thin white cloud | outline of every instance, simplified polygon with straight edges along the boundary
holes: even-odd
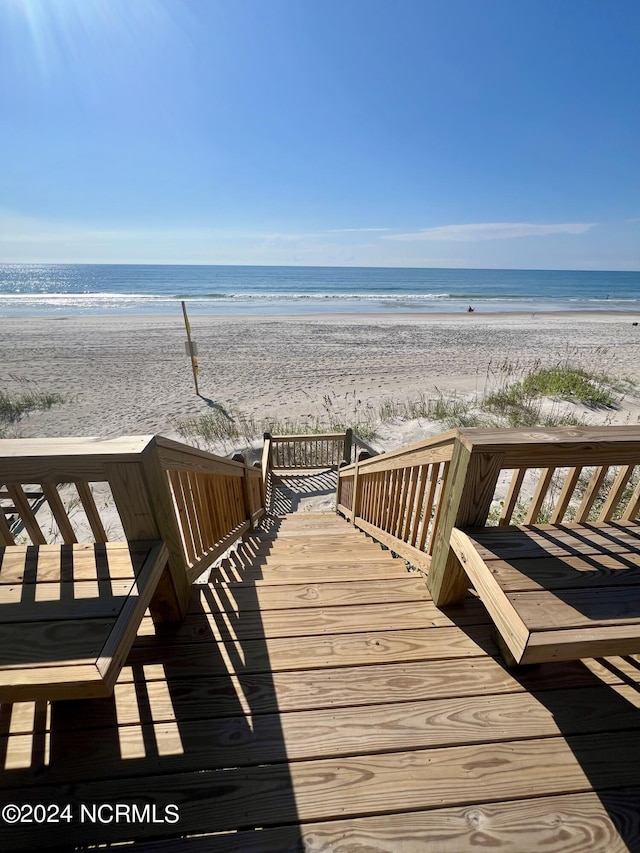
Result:
[[[385,235],[383,239],[403,241],[445,241],[464,242],[537,236],[543,236],[555,234],[581,234],[593,227],[593,223],[536,224],[529,223],[481,223],[473,224],[451,225],[425,229],[415,232],[390,235]]]
[[[330,229],[325,233],[342,233],[365,232],[383,232],[390,231],[390,228],[380,227],[364,227],[362,228],[350,228],[334,229]]]

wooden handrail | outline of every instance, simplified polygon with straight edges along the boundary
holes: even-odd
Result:
[[[361,464],[369,470],[388,470],[393,467],[406,467],[406,464],[415,464],[415,460],[429,458],[434,460],[435,456],[429,455],[431,451],[454,446],[453,442],[459,436],[460,430],[452,430],[410,445],[375,455]],[[353,464],[343,469],[343,472],[349,473],[353,468]],[[449,451],[444,450],[444,456]]]
[[[435,527],[441,512],[441,500],[447,479],[457,433],[453,431],[404,448],[366,458],[367,450],[358,453],[355,463],[341,467],[338,473],[337,510],[358,527],[416,565],[426,570],[430,565]]]
[[[584,522],[592,518],[605,522],[617,516],[623,523],[636,520],[640,511],[640,430],[639,426],[518,430],[460,429],[341,467],[338,473],[337,508],[352,523],[429,573],[429,586],[436,603],[443,604],[460,596],[457,584],[467,580],[459,575],[450,556],[449,541],[453,526],[485,526],[492,504],[500,499],[498,484],[502,471],[513,471],[498,523],[511,524],[517,507],[523,523],[533,524],[548,520],[555,524],[571,516],[571,521]]]
[[[370,457],[377,456],[379,455],[379,452],[358,435],[356,433],[352,433],[352,437],[353,447],[355,454],[357,457],[358,449],[366,451]]]
[[[345,432],[341,432],[337,433],[320,433],[296,434],[277,436],[271,436],[273,444],[293,442],[302,442],[312,440],[324,441],[333,440],[344,440],[345,436]]]

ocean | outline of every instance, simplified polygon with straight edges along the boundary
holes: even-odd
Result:
[[[412,313],[467,312],[469,305],[479,312],[611,311],[640,312],[640,272],[438,269],[332,267],[293,267],[162,265],[0,264],[0,317],[136,314],[172,314],[180,311],[180,301],[185,299],[190,314],[293,315],[323,313]]]

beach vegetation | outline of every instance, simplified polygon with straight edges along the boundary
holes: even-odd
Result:
[[[54,405],[65,402],[65,398],[61,394],[31,390],[16,393],[0,389],[0,432],[8,426],[15,424],[31,412],[39,410],[43,411],[49,409]]]
[[[421,394],[417,397],[404,400],[385,399],[377,408],[377,418],[380,424],[394,419],[405,420],[423,419],[440,422],[444,427],[451,428],[461,426],[477,426],[479,422],[478,415],[474,411],[469,401],[465,396],[455,393],[446,393],[437,388],[433,394]]]
[[[577,403],[590,409],[618,409],[623,395],[636,387],[632,381],[585,369],[564,359],[550,365],[543,365],[538,361],[529,364],[505,359],[488,367],[482,391],[469,395],[438,388],[402,399],[388,397],[378,401],[364,400],[355,390],[341,397],[337,393],[327,394],[317,404],[308,393],[310,414],[294,417],[276,415],[256,417],[239,409],[217,407],[202,415],[179,420],[174,426],[183,439],[207,446],[231,443],[235,449],[241,444],[248,447],[266,432],[276,435],[313,434],[344,431],[348,427],[367,441],[375,439],[383,425],[393,421],[423,420],[431,422],[439,429],[471,427],[498,428],[506,427],[519,428],[575,426],[587,425],[587,413],[575,407]]]
[[[605,373],[587,370],[563,359],[547,367],[536,362],[531,365],[522,365],[505,360],[487,371],[487,379],[484,392],[477,402],[479,409],[499,418],[494,425],[522,428],[537,426],[553,427],[585,424],[585,417],[557,404],[565,403],[580,404],[591,409],[618,409],[623,394],[633,389],[634,385],[630,380],[619,379]]]
[[[343,432],[349,427],[364,440],[371,440],[375,435],[375,431],[368,420],[362,420],[349,423],[319,415],[294,418],[273,416],[258,418],[237,409],[231,409],[229,418],[216,411],[176,421],[175,427],[182,438],[206,445],[234,443],[249,445],[266,432],[281,436],[301,434],[320,434],[330,432]]]

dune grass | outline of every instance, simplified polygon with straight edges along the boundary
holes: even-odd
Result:
[[[603,372],[589,371],[563,360],[549,366],[542,366],[538,363],[524,367],[507,362],[501,363],[491,377],[495,381],[486,383],[484,392],[478,403],[479,410],[497,417],[498,421],[495,425],[517,427],[578,425],[586,423],[584,416],[568,411],[564,403],[580,404],[592,410],[616,409],[625,393],[632,390],[636,385],[629,380],[618,379]]]
[[[33,411],[50,409],[53,405],[64,402],[65,398],[60,394],[48,392],[31,391],[16,393],[0,390],[0,427],[14,424]]]
[[[310,408],[315,408],[317,413],[295,418],[269,417],[256,418],[238,409],[226,411],[222,407],[209,413],[178,421],[175,425],[182,438],[207,444],[241,442],[248,445],[267,431],[275,435],[314,434],[326,432],[342,432],[349,426],[365,440],[373,440],[382,424],[394,420],[406,421],[415,419],[435,422],[445,429],[460,427],[511,427],[520,428],[586,425],[587,421],[582,411],[577,413],[565,404],[578,403],[591,409],[616,409],[623,395],[635,387],[633,382],[576,366],[565,359],[547,367],[536,363],[524,365],[505,360],[487,370],[483,392],[468,396],[439,389],[404,399],[388,398],[374,403],[360,399],[354,391],[340,398],[335,394],[325,395],[318,407],[310,398]]]
[[[332,432],[343,432],[349,427],[365,441],[374,437],[376,423],[373,409],[370,404],[365,404],[354,394],[349,394],[344,401],[326,394],[321,405],[322,412],[294,418],[268,415],[258,418],[239,409],[218,407],[203,415],[179,420],[174,425],[183,438],[206,444],[241,442],[248,445],[266,432],[276,435],[317,434]]]

